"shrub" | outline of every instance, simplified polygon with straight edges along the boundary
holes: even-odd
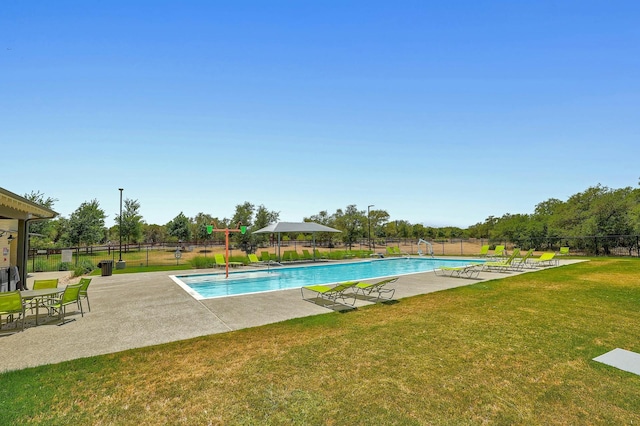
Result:
[[[60,262],[57,269],[59,271],[68,271],[72,269],[73,269],[73,264],[69,262]]]
[[[87,259],[82,259],[74,269],[73,272],[73,276],[76,277],[81,276],[87,274],[91,272],[95,269],[95,266],[92,261],[91,261]]]
[[[213,257],[210,257],[196,256],[189,261],[192,266],[197,269],[213,268],[215,266],[215,262]]]
[[[38,260],[34,262],[34,272],[42,272],[47,271],[48,267],[48,265],[46,261],[42,260]]]

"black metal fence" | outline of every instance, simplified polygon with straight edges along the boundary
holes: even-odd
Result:
[[[195,257],[213,257],[213,252],[221,252],[225,245],[220,243],[184,242],[180,243],[169,242],[150,244],[125,244],[121,253],[119,246],[109,245],[82,247],[53,248],[33,248],[29,250],[28,272],[34,272],[60,270],[74,270],[80,266],[89,270],[96,267],[101,260],[125,261],[128,266],[145,266],[178,265],[188,263]],[[518,247],[522,249],[534,248],[538,251],[558,251],[560,247],[569,247],[571,256],[607,256],[640,257],[640,236],[636,235],[598,237],[592,236],[546,238],[515,241],[458,238],[429,240],[435,255],[446,255],[473,256],[479,253],[482,245],[488,244],[492,247],[499,244],[504,245],[508,248]],[[384,255],[388,246],[398,246],[405,252],[412,254],[425,251],[425,247],[418,245],[417,239],[377,238],[372,240],[364,239],[360,240],[348,247],[342,244],[329,243],[317,244],[320,251],[355,250],[370,250]],[[311,242],[290,240],[281,242],[281,247],[287,247],[287,250],[298,250],[309,246]],[[246,257],[246,252],[240,248],[233,245],[229,248],[231,257],[239,260]],[[275,243],[267,246],[254,247],[255,250],[265,249],[275,251]]]

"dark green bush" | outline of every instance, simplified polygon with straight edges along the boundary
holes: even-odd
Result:
[[[42,272],[47,271],[48,267],[48,265],[46,261],[41,260],[37,260],[34,264],[34,272]]]
[[[213,257],[196,256],[188,262],[195,268],[200,269],[213,268],[215,265],[215,261]]]
[[[73,269],[73,264],[69,262],[60,262],[57,269],[59,271],[69,271]]]
[[[96,267],[93,262],[87,259],[82,259],[78,264],[73,270],[74,272],[73,274],[75,277],[85,275],[93,271]]]

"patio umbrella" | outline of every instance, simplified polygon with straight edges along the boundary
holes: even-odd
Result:
[[[342,232],[339,230],[313,222],[280,222],[276,224],[272,224],[251,233],[273,233],[277,234],[278,242],[278,259],[280,259],[280,233],[311,233],[313,237],[314,259],[315,261],[315,232]]]

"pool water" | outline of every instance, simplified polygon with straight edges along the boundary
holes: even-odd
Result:
[[[422,258],[394,258],[390,259],[376,259],[345,263],[324,263],[312,265],[292,267],[274,267],[251,271],[231,272],[226,279],[224,273],[170,276],[173,280],[196,299],[203,299],[297,288],[304,286],[320,284],[330,284],[347,281],[356,281],[428,272],[443,266],[460,266],[467,265],[478,260]]]

